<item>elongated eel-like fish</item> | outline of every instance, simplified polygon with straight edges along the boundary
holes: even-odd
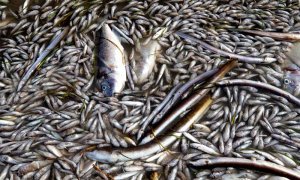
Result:
[[[196,92],[187,98],[182,101],[179,105],[173,108],[171,112],[158,123],[151,133],[146,135],[142,140],[141,138],[140,144],[144,144],[149,142],[158,136],[159,136],[170,129],[168,128],[172,127],[172,125],[176,124],[180,115],[189,109],[202,99],[205,95],[211,91],[212,84],[216,83],[218,81],[225,76],[225,74],[235,67],[237,66],[237,61],[233,60],[226,63],[226,64],[219,68],[218,72],[205,84],[204,84],[203,88],[200,89]]]
[[[177,31],[176,34],[180,37],[191,43],[197,43],[201,45],[201,47],[202,47],[208,50],[216,53],[222,56],[226,56],[231,58],[239,60],[241,62],[259,64],[268,64],[276,61],[276,59],[275,58],[267,57],[266,58],[254,57],[240,55],[225,51],[217,48],[199,39],[193,37],[187,34]]]
[[[182,95],[186,92],[193,86],[196,84],[202,83],[204,81],[218,72],[219,68],[217,68],[203,73],[183,84],[183,85],[179,83],[179,84],[175,86],[165,98],[161,104],[154,109],[145,121],[141,127],[138,134],[137,138],[138,140],[141,138],[149,124],[151,121],[153,125],[154,124],[159,121],[160,121],[163,116],[181,99]]]
[[[240,29],[232,29],[230,30],[235,31],[242,32],[252,34],[260,36],[265,36],[270,37],[276,39],[284,40],[289,41],[299,41],[300,39],[300,34],[296,33],[290,33],[274,32],[260,31],[256,30]]]
[[[227,85],[236,86],[238,85],[243,86],[248,86],[261,88],[274,92],[287,99],[291,102],[298,106],[300,106],[300,99],[285,91],[281,89],[266,83],[262,82],[255,81],[251,80],[241,79],[233,79],[229,80],[224,80],[217,82],[216,81],[216,85],[223,86],[229,86]]]
[[[161,151],[165,150],[181,136],[183,132],[185,132],[189,130],[191,126],[202,118],[207,110],[209,109],[211,104],[213,100],[212,101],[211,95],[206,95],[203,99],[194,106],[192,110],[183,117],[178,124],[174,128],[172,133],[172,131],[165,136],[158,137],[155,141],[142,145],[133,147],[125,148],[105,149],[105,148],[85,153],[87,157],[94,160],[105,163],[113,163],[137,159],[148,156]]]
[[[120,41],[114,32],[110,28],[107,24],[104,24],[101,30],[100,36],[99,49],[100,47],[98,63],[100,79],[97,80],[97,84],[98,86],[105,96],[112,96],[116,93],[120,93],[123,89],[125,85],[126,77],[125,59],[124,54],[124,49],[121,44]]]
[[[24,86],[30,77],[36,69],[41,63],[50,53],[61,41],[67,34],[68,33],[70,28],[69,27],[65,27],[63,31],[58,34],[54,38],[46,48],[39,56],[34,62],[29,69],[22,78],[18,85],[17,90],[17,91],[21,91]]]
[[[278,175],[278,176],[282,176],[291,179],[300,179],[300,174],[298,171],[290,169],[280,165],[271,162],[260,160],[253,160],[242,158],[222,157],[218,157],[216,158],[202,159],[195,161],[190,161],[189,164],[195,167],[204,168],[228,167],[235,167],[247,169],[252,169],[260,171]]]

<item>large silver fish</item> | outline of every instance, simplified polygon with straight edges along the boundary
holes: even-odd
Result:
[[[99,57],[98,62],[100,79],[97,80],[97,84],[98,86],[105,96],[112,96],[116,93],[120,93],[123,89],[125,85],[126,77],[125,61],[124,50],[117,35],[113,32],[107,24],[104,24],[102,28],[100,33],[99,52]]]
[[[138,44],[136,48],[137,50],[134,59],[135,57],[136,63],[134,67],[134,70],[137,77],[137,84],[141,84],[145,82],[146,81],[153,70],[155,64],[156,56],[156,55],[161,48],[159,43],[155,40],[150,40],[147,44],[143,45],[144,44]]]

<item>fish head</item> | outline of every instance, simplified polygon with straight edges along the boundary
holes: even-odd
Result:
[[[287,91],[291,93],[293,93],[296,88],[300,86],[300,71],[293,71],[291,72],[286,72],[286,73],[283,79],[283,88]]]
[[[112,78],[106,78],[104,79],[98,83],[98,86],[100,90],[105,95],[103,96],[107,96],[109,97],[113,96],[115,87],[115,80]]]

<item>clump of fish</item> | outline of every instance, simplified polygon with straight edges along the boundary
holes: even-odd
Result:
[[[283,89],[295,95],[295,96],[299,96],[300,94],[300,43],[298,42],[294,42],[291,48],[286,54],[287,57],[283,65],[284,74],[283,77]],[[254,30],[238,29],[233,29],[231,30],[235,31],[252,34],[260,36],[265,36],[281,40],[298,41],[300,40],[300,36],[299,34],[291,33],[287,33],[267,32]]]
[[[97,83],[98,87],[103,93],[106,96],[112,96],[116,93],[120,93],[125,86],[126,78],[126,62],[125,51],[121,43],[120,39],[110,28],[106,23],[101,29],[99,47],[100,50],[98,55],[99,57],[98,66],[99,64],[99,78]],[[155,64],[156,54],[161,48],[159,44],[156,40],[151,40],[147,42],[146,41],[136,45],[136,52],[134,58],[136,61],[133,68],[136,76],[136,83],[139,84],[146,82],[149,76],[153,70]]]
[[[298,57],[293,63],[290,56],[285,54],[286,50],[291,44],[287,38],[297,35],[286,34],[282,36],[279,32],[299,32],[300,22],[299,9],[294,1],[246,1],[242,0],[230,1],[183,1],[179,0],[167,1],[129,1],[119,0],[106,3],[102,1],[76,1],[66,0],[58,1],[50,0],[42,2],[23,0],[15,9],[10,6],[20,0],[11,1],[0,5],[0,94],[0,179],[108,179],[284,179],[280,175],[293,179],[300,179],[299,170],[300,129],[299,114],[300,99],[287,92],[297,87],[299,66]],[[96,78],[99,85],[110,77],[120,80],[118,76],[113,76],[107,64],[124,66],[124,59],[126,73],[122,75],[124,87],[119,98],[108,98],[92,88]],[[106,22],[113,32],[122,37],[117,46],[110,35],[101,39],[110,47],[95,48],[94,35]],[[153,60],[144,62],[142,50],[153,41],[158,41],[163,51],[157,58],[158,66]],[[94,50],[111,59],[103,59],[99,65],[104,71],[98,80],[94,75],[94,67],[91,59]],[[216,74],[229,59],[237,60],[236,67],[226,74],[224,79]],[[244,35],[240,32],[232,33],[225,29],[234,28],[261,28],[260,35]],[[147,71],[144,82],[139,86],[138,65],[140,62]],[[159,53],[155,51],[146,50],[152,59]],[[204,102],[203,107],[196,110],[197,102]],[[119,53],[108,56],[105,52],[114,51]],[[281,64],[286,61],[290,61],[284,70]],[[125,48],[121,54],[118,48],[120,44]],[[114,89],[108,95],[118,95]],[[215,77],[219,77],[217,82],[210,81]],[[111,31],[104,26],[103,31]],[[131,52],[127,60],[126,52]],[[284,76],[287,84],[283,85]],[[201,113],[200,109],[209,111]],[[117,56],[117,60],[110,58]]]
[[[105,96],[113,96],[114,93],[120,93],[123,89],[125,85],[126,79],[125,58],[124,53],[124,49],[120,41],[117,36],[110,28],[106,23],[101,29],[99,46],[100,50],[98,55],[99,57],[98,66],[99,64],[99,74],[101,77],[97,81],[98,86]]]

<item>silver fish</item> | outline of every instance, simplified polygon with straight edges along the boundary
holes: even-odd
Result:
[[[283,89],[291,93],[294,93],[300,86],[300,60],[299,62],[300,55],[299,51],[300,47],[300,43],[294,43],[292,47],[287,53],[286,55],[287,57],[286,61],[285,61],[283,69],[286,71],[284,71],[283,84]]]
[[[283,88],[287,91],[291,93],[293,93],[297,88],[298,87],[300,86],[300,72],[298,71],[286,71],[285,76],[284,74],[283,84]]]
[[[102,28],[100,35],[100,42],[99,49],[100,47],[98,63],[99,67],[99,74],[101,78],[97,80],[98,88],[102,91],[105,96],[113,96],[114,93],[120,93],[123,89],[125,85],[126,77],[125,58],[124,53],[124,49],[121,44],[120,41],[107,24],[105,24]]]
[[[136,74],[137,78],[137,83],[140,84],[145,82],[153,70],[155,63],[156,56],[157,52],[161,49],[160,45],[157,41],[153,40],[152,40],[145,44],[145,45],[142,43],[137,43],[136,49],[137,47],[137,53],[135,53],[135,57],[136,63],[134,67],[134,70]]]

